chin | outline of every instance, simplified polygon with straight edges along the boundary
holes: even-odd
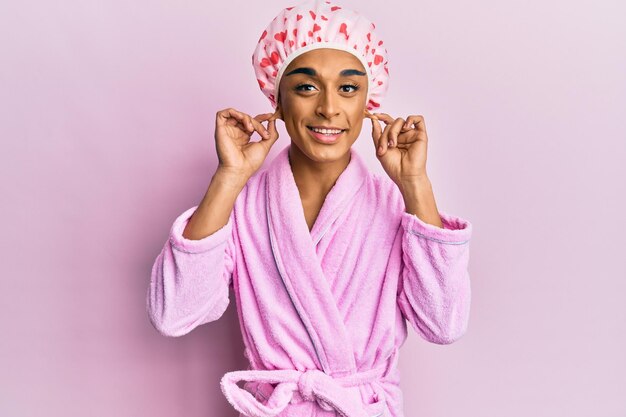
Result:
[[[305,141],[301,142],[291,141],[296,146],[297,146],[301,153],[313,161],[321,163],[335,161],[341,159],[345,154],[349,152],[353,142],[345,139],[332,144],[326,144],[320,143],[308,137]]]

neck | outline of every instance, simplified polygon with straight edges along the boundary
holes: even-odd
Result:
[[[335,160],[324,162],[320,162],[312,160],[301,152],[299,148],[292,143],[288,152],[291,169],[297,186],[302,199],[325,197],[336,182],[338,178],[348,165],[352,154],[348,152],[340,158]]]

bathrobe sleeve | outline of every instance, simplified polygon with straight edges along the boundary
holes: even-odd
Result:
[[[228,223],[211,235],[199,240],[190,240],[183,237],[182,233],[197,205],[183,212],[174,222],[170,230],[168,239],[153,265],[146,303],[148,313],[151,323],[162,335],[174,337],[186,334],[198,326],[219,319],[229,305],[229,288],[231,284],[235,261],[235,250],[233,236],[234,213],[231,213]]]
[[[401,216],[402,248],[402,264],[398,295],[398,305],[404,316],[415,330],[427,341],[438,344],[449,344],[460,338],[465,332],[468,325],[471,295],[470,280],[468,269],[469,255],[469,243],[472,232],[472,226],[470,222],[455,216],[440,212],[443,229],[425,222],[415,215],[403,211]]]

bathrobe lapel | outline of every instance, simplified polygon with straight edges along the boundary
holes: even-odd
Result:
[[[350,162],[328,194],[311,231],[309,232],[297,186],[289,163],[287,146],[278,154],[269,167],[266,177],[266,204],[269,234],[275,261],[284,285],[303,324],[307,330],[323,371],[334,376],[355,373],[356,367],[353,349],[347,330],[332,293],[329,280],[325,276],[316,251],[317,243],[356,195],[363,184],[368,171],[360,157],[352,148]]]

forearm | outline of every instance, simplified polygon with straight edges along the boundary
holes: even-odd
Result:
[[[442,228],[443,226],[436,204],[431,182],[428,177],[424,176],[402,182],[400,187],[404,200],[406,212],[415,215],[426,223]]]
[[[245,185],[247,178],[227,173],[218,169],[212,178],[206,194],[196,210],[191,217],[183,232],[183,238],[194,240],[200,240],[212,234],[227,224],[235,203],[237,197]]]

